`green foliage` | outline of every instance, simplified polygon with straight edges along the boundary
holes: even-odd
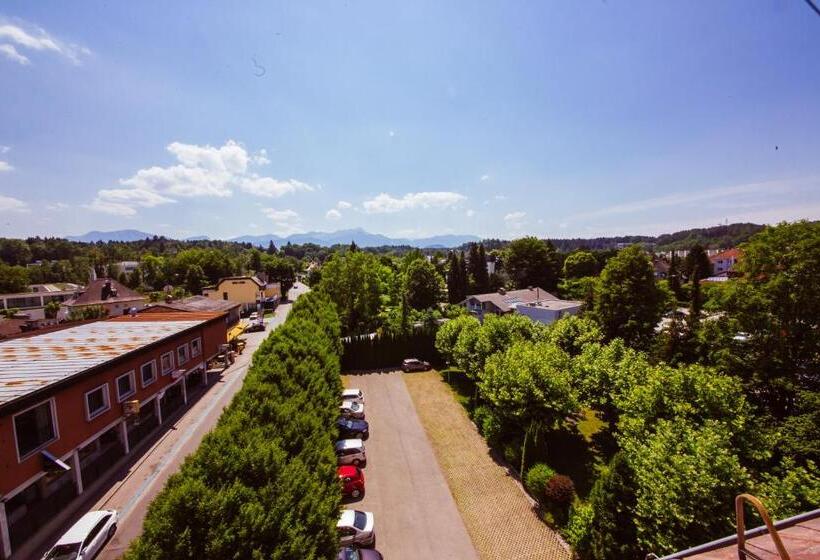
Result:
[[[108,314],[108,310],[101,305],[94,305],[90,306],[87,306],[71,309],[67,318],[68,321],[79,321],[105,318]]]
[[[797,396],[794,413],[781,424],[781,436],[779,448],[783,453],[800,461],[812,461],[816,464],[820,464],[820,392],[802,391]]]
[[[591,252],[582,250],[572,253],[565,258],[563,268],[563,276],[566,278],[581,278],[595,275],[597,272],[597,261]]]
[[[583,302],[586,309],[592,309],[594,305],[594,301],[595,289],[598,282],[598,277],[589,277],[564,279],[560,282],[558,287],[560,296],[564,299],[579,301]]]
[[[614,456],[592,488],[588,503],[589,511],[582,511],[584,525],[579,526],[576,551],[583,560],[608,560],[612,558],[638,558],[642,557],[637,546],[637,537],[634,516],[636,501],[634,475],[622,451]],[[580,531],[587,526],[587,534]],[[571,515],[570,524],[574,523]]]
[[[570,315],[562,318],[550,325],[546,330],[543,338],[547,341],[556,345],[571,356],[578,356],[587,345],[603,342],[603,334],[597,323],[589,318]]]
[[[558,257],[554,246],[549,241],[545,242],[533,237],[525,237],[511,242],[505,250],[503,263],[515,288],[539,287],[550,292],[555,292],[558,283],[559,269]]]
[[[454,251],[449,253],[447,263],[447,274],[446,279],[448,295],[448,302],[452,304],[458,303],[464,300],[467,296],[468,276],[465,259],[463,252],[456,253]]]
[[[473,348],[474,354],[471,361],[471,365],[477,373],[483,370],[486,362],[490,356],[504,351],[514,343],[520,341],[531,341],[542,338],[547,327],[526,317],[516,314],[508,314],[503,316],[491,315],[486,316],[478,332],[478,337]]]
[[[45,317],[51,319],[56,318],[58,313],[60,309],[60,303],[56,301],[52,300],[47,303],[44,308]]]
[[[292,257],[279,257],[266,254],[260,256],[260,264],[263,270],[267,275],[268,282],[279,282],[282,296],[283,298],[287,298],[288,293],[293,286],[296,280],[296,273],[298,262]]]
[[[815,508],[820,504],[820,471],[814,462],[808,461],[806,466],[797,466],[792,459],[785,459],[781,465],[771,473],[763,473],[761,482],[754,491],[755,495],[762,500],[773,519],[784,519]]]
[[[432,364],[437,364],[441,362],[441,358],[435,348],[436,334],[434,330],[418,329],[412,329],[406,333],[382,333],[376,336],[358,336],[347,339],[343,342],[343,351],[342,364],[344,370],[358,370],[388,368],[397,368],[404,359],[412,357],[428,361]]]
[[[0,238],[0,261],[9,265],[16,266],[24,266],[32,260],[32,252],[25,241],[18,239],[12,239]]]
[[[489,289],[489,277],[486,264],[486,256],[483,244],[476,244],[474,243],[470,245],[466,267],[468,274],[468,290],[469,294],[478,294],[487,293]]]
[[[336,253],[322,267],[322,278],[316,289],[325,293],[334,301],[342,323],[342,334],[346,336],[371,332],[377,328],[382,295],[387,287],[382,283],[380,261],[372,254],[360,251],[353,251],[341,255]]]
[[[480,325],[479,321],[473,316],[463,315],[445,322],[437,330],[435,345],[436,349],[448,365],[452,366],[458,365],[455,354],[455,348],[459,337],[463,329],[469,324],[471,328],[478,329]]]
[[[286,323],[273,332],[256,351],[243,386],[220,418],[215,429],[207,435],[196,452],[189,456],[178,473],[174,474],[150,506],[143,527],[143,533],[125,554],[126,560],[177,558],[331,558],[336,554],[338,543],[335,527],[340,499],[333,439],[340,387],[338,347],[339,320],[327,295],[310,292],[297,301]]]
[[[593,528],[594,514],[592,506],[587,503],[576,503],[571,509],[569,515],[569,520],[566,526],[562,531],[562,535],[572,548],[575,553],[582,559],[591,558],[589,554],[590,543],[590,535]],[[628,558],[625,556],[617,556],[620,558]]]
[[[524,478],[524,486],[530,494],[540,501],[544,498],[547,485],[555,474],[554,470],[544,463],[537,463],[528,469]]]
[[[21,266],[8,266],[0,261],[0,292],[5,293],[16,293],[28,291],[29,277],[26,268]]]
[[[632,246],[619,252],[617,256],[609,260],[602,272],[596,293],[594,313],[607,338],[621,337],[628,345],[638,348],[646,348],[652,340],[655,327],[660,319],[665,303],[665,297],[656,284],[651,261],[645,252],[639,246]]]
[[[421,310],[436,307],[443,289],[441,277],[433,264],[423,258],[414,261],[409,265],[405,273],[405,283],[404,288],[407,304],[414,309]]]
[[[201,266],[195,264],[189,266],[186,272],[185,281],[185,287],[188,292],[195,295],[201,294],[202,289],[206,281],[206,278],[203,270]]]

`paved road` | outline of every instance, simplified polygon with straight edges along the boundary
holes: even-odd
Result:
[[[184,414],[171,424],[164,424],[164,432],[150,448],[129,468],[114,480],[102,496],[90,499],[47,543],[46,548],[64,531],[85,512],[97,509],[117,509],[120,517],[117,532],[97,556],[97,560],[114,560],[120,557],[132,541],[141,533],[143,521],[150,503],[163,487],[170,475],[177,471],[186,456],[195,451],[204,437],[216,423],[222,411],[241,387],[254,351],[272,330],[284,322],[291,307],[290,303],[278,306],[275,316],[266,320],[267,328],[265,332],[247,333],[244,337],[247,342],[245,350],[235,363],[223,372],[217,382],[211,381],[208,389]],[[291,301],[309,289],[304,284],[296,284],[290,294]],[[40,550],[36,557],[40,557],[46,550]]]
[[[345,386],[362,388],[365,396],[365,408],[371,434],[365,444],[369,463],[365,469],[366,493],[362,500],[349,502],[345,507],[374,512],[377,537],[377,549],[389,560],[428,558],[439,560],[478,560],[477,555],[419,419],[400,372],[344,376]]]

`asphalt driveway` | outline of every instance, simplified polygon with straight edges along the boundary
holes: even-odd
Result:
[[[346,387],[357,387],[364,391],[366,418],[370,425],[370,437],[365,443],[368,461],[365,471],[366,493],[362,500],[349,502],[345,507],[374,512],[378,550],[389,560],[432,558],[439,560],[479,560],[477,555],[415,409],[400,372],[346,375],[343,380]]]

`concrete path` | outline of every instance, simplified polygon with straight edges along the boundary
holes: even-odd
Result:
[[[451,389],[442,381],[437,371],[406,374],[403,379],[434,450],[471,537],[482,559],[491,560],[571,560],[571,553],[555,532],[538,518],[529,499],[514,477],[509,474],[506,468],[493,460],[486,443],[455,398]]]
[[[358,387],[364,392],[366,417],[370,427],[370,437],[365,443],[368,461],[365,471],[366,493],[363,499],[347,503],[345,507],[374,512],[377,538],[377,549],[389,560],[428,558],[439,560],[478,560],[477,555],[417,414],[400,372],[344,376],[345,387]]]

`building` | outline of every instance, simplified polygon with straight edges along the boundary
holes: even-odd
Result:
[[[576,314],[580,309],[582,303],[562,300],[540,288],[529,288],[525,289],[507,291],[503,289],[492,293],[471,295],[462,303],[468,311],[482,321],[487,314],[503,315],[509,313],[518,312],[541,322],[552,317],[556,317],[545,322],[551,322],[559,316],[569,313]],[[552,305],[548,302],[557,302]],[[530,307],[526,309],[521,305]]]
[[[46,318],[44,308],[49,302],[54,301],[61,303],[74,298],[82,291],[81,287],[75,284],[38,284],[29,286],[29,291],[21,293],[4,294],[0,295],[0,309],[18,309],[25,312],[31,320]]]
[[[64,306],[67,316],[73,311],[78,311],[84,308],[95,306],[102,306],[111,317],[128,313],[133,308],[141,309],[147,301],[144,296],[112,279],[102,278],[91,281],[82,293],[75,298],[65,302]]]
[[[115,265],[119,274],[124,273],[128,275],[132,274],[134,271],[138,269],[140,263],[137,261],[123,261],[115,263]]]
[[[241,304],[244,311],[256,309],[258,304],[269,298],[281,298],[281,292],[279,282],[267,283],[254,276],[237,276],[220,279],[216,286],[203,288],[203,295],[213,300],[221,300],[237,302]]]
[[[207,362],[221,352],[226,342],[225,313],[179,313],[141,314],[99,321],[44,334],[0,342],[0,526],[0,558],[6,558],[39,529],[111,469],[114,464],[163,423],[163,419],[187,403],[189,392],[208,383]]]
[[[229,300],[218,300],[209,298],[205,296],[192,296],[177,301],[165,302],[150,304],[139,311],[141,313],[174,312],[209,312],[226,313],[226,323],[229,329],[240,321],[241,303]]]
[[[543,300],[527,303],[517,303],[512,305],[516,313],[523,315],[534,321],[546,324],[550,324],[567,315],[577,315],[582,309],[583,303],[579,301],[565,300],[554,299],[556,300]]]
[[[713,268],[713,273],[715,276],[728,275],[733,271],[734,267],[741,258],[740,250],[736,248],[732,248],[721,252],[709,258]]]

